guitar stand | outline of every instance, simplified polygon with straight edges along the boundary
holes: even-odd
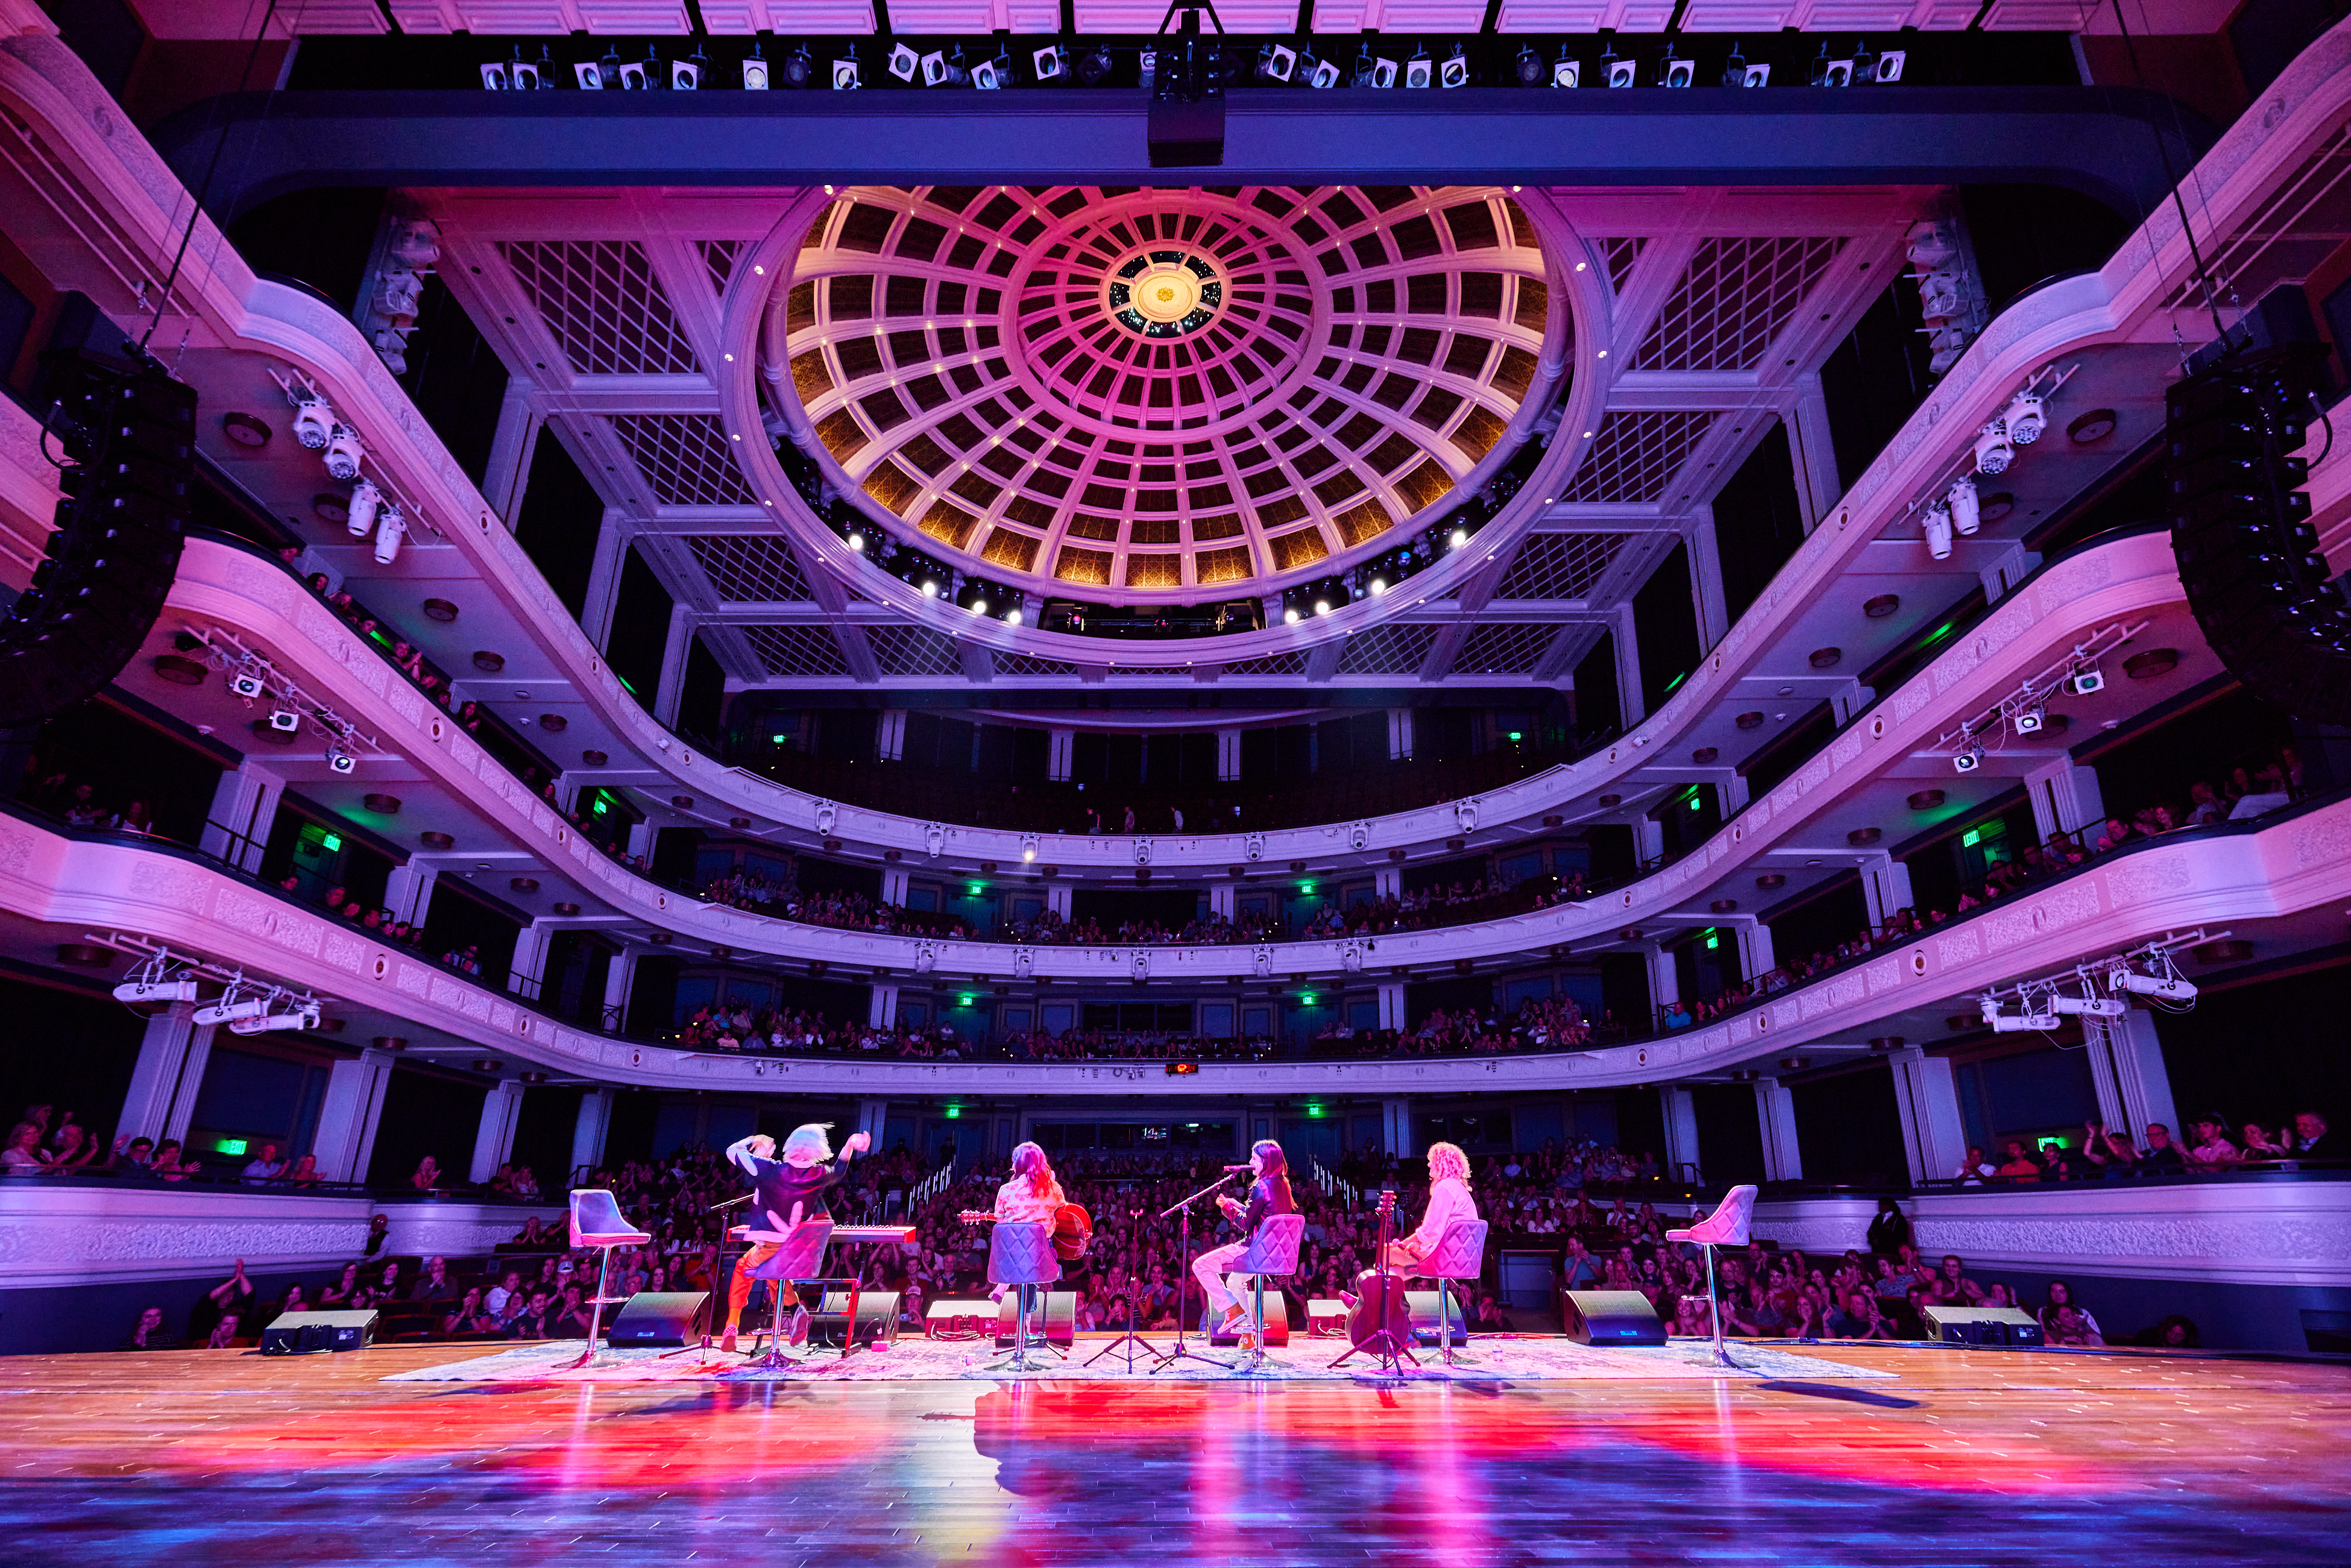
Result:
[[[1389,1330],[1383,1328],[1370,1334],[1362,1343],[1353,1344],[1328,1364],[1334,1369],[1358,1353],[1368,1352],[1374,1355],[1380,1370],[1390,1375],[1402,1376],[1404,1362],[1409,1361],[1416,1370],[1419,1364],[1408,1347]]]

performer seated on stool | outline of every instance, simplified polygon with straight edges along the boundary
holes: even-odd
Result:
[[[1219,1195],[1218,1207],[1239,1226],[1240,1239],[1226,1246],[1205,1252],[1194,1261],[1194,1273],[1206,1292],[1209,1312],[1221,1314],[1217,1333],[1233,1333],[1248,1317],[1247,1310],[1224,1284],[1227,1269],[1248,1250],[1250,1240],[1261,1222],[1270,1215],[1297,1213],[1286,1171],[1286,1161],[1279,1143],[1267,1139],[1254,1144],[1249,1166],[1254,1179],[1246,1207],[1231,1197]],[[1254,1349],[1252,1334],[1242,1335],[1244,1349]]]
[[[1435,1251],[1447,1229],[1456,1220],[1476,1220],[1479,1216],[1469,1187],[1470,1167],[1465,1151],[1448,1142],[1433,1143],[1426,1155],[1430,1181],[1430,1194],[1422,1222],[1415,1232],[1392,1243],[1382,1267],[1411,1277],[1420,1262]],[[1353,1293],[1341,1292],[1351,1307],[1355,1302]]]
[[[1040,1223],[1050,1229],[1055,1224],[1057,1210],[1068,1201],[1042,1148],[1034,1142],[1023,1142],[1011,1154],[1012,1177],[1000,1186],[994,1204],[996,1220],[1006,1223]],[[1000,1299],[1008,1286],[998,1285],[991,1291],[991,1299]]]
[[[870,1147],[871,1135],[862,1131],[846,1140],[837,1171],[827,1134],[831,1124],[803,1124],[787,1137],[778,1160],[774,1139],[758,1133],[729,1146],[726,1156],[750,1177],[755,1194],[746,1221],[748,1230],[781,1233],[804,1221],[831,1219],[826,1195],[845,1178],[848,1159]],[[729,1294],[729,1310],[720,1348],[734,1352],[741,1317],[751,1291],[752,1271],[773,1258],[780,1249],[775,1242],[761,1242],[749,1247],[736,1261]],[[795,1344],[805,1339],[809,1316],[802,1305],[792,1319],[789,1338]],[[790,1281],[777,1281],[786,1305],[799,1303]]]

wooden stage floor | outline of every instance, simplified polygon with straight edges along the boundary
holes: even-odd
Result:
[[[1397,1562],[1447,1568],[1525,1563],[2171,1565],[2351,1563],[2351,1367],[2219,1358],[1838,1345],[1835,1357],[1896,1374],[1894,1380],[1503,1385],[914,1383],[618,1385],[381,1384],[385,1374],[479,1354],[479,1347],[394,1347],[287,1361],[223,1352],[5,1358],[0,1368],[0,1531],[19,1563],[173,1564],[175,1568],[418,1562],[497,1568],[584,1562],[801,1564],[1308,1564]]]

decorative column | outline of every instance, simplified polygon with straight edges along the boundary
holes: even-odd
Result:
[[[1073,758],[1074,730],[1068,728],[1049,729],[1049,781],[1066,782],[1071,778]],[[1220,737],[1219,748],[1221,778],[1222,742]]]
[[[1070,919],[1071,891],[1070,884],[1058,883],[1048,887],[1046,891],[1046,900],[1048,908],[1063,921]]]
[[[1403,1157],[1414,1153],[1409,1099],[1393,1096],[1382,1102],[1382,1135],[1384,1151],[1393,1155]]]
[[[898,1014],[900,988],[896,983],[876,981],[870,988],[869,1028],[894,1028]]]
[[[1410,760],[1414,755],[1415,735],[1414,714],[1412,708],[1405,707],[1387,709],[1390,760]]]
[[[1826,399],[1817,371],[1801,371],[1795,379],[1796,399],[1786,421],[1803,527],[1807,535],[1834,507],[1843,493],[1837,468]]]
[[[1217,778],[1219,782],[1236,781],[1240,778],[1242,751],[1241,732],[1238,728],[1221,728],[1216,731],[1217,757]]]
[[[1896,1051],[1890,1059],[1905,1152],[1912,1183],[1954,1177],[1966,1155],[1967,1144],[1951,1066],[1947,1059],[1929,1055],[1917,1046],[1907,1046]]]
[[[432,894],[437,881],[438,865],[413,861],[394,868],[387,878],[386,903],[395,919],[420,925],[426,921]]]
[[[1720,566],[1715,525],[1710,504],[1702,504],[1692,510],[1685,530],[1686,555],[1702,653],[1712,650],[1728,634],[1729,614]]]
[[[486,1092],[469,1170],[469,1180],[477,1186],[487,1182],[500,1166],[509,1161],[524,1087],[519,1080],[511,1079],[501,1082]]]
[[[2077,764],[2068,756],[2026,774],[2026,790],[2032,806],[2037,837],[2045,841],[2053,832],[2070,832],[2103,823],[2105,815],[2101,790],[2095,768]]]
[[[904,709],[883,709],[878,719],[876,734],[877,759],[882,760],[903,761],[907,715]]]
[[[1401,882],[1402,867],[1393,862],[1374,868],[1374,891],[1376,899],[1400,898],[1402,894]]]
[[[199,839],[203,852],[248,873],[258,873],[285,783],[276,772],[248,756],[236,769],[222,774]]]
[[[1237,884],[1229,882],[1211,883],[1208,889],[1211,915],[1229,920],[1235,917],[1237,900]]]
[[[1647,716],[1632,605],[1628,602],[1618,606],[1611,625],[1611,646],[1616,671],[1622,727],[1629,733]]]
[[[674,726],[682,697],[682,689],[694,634],[693,612],[684,604],[674,604],[672,610],[655,695],[654,715],[657,721],[665,726]]]
[[[1404,1030],[1406,1027],[1405,985],[1401,980],[1383,982],[1378,986],[1379,1027],[1384,1030]]]
[[[859,1102],[857,1131],[868,1134],[875,1150],[883,1146],[888,1105],[888,1101],[881,1099],[863,1099]]]
[[[216,1027],[193,1024],[193,1003],[176,1002],[147,1019],[141,1046],[115,1132],[160,1140],[186,1138]]]
[[[1679,999],[1680,989],[1677,960],[1673,953],[1658,944],[1644,944],[1642,952],[1646,964],[1653,1009],[1662,1009],[1665,1004]]]
[[[617,1032],[624,1030],[636,967],[644,950],[628,946],[612,956],[608,967],[603,1001],[605,1029]]]
[[[1739,919],[1733,926],[1743,979],[1758,979],[1777,967],[1771,928],[1760,919]]]
[[[311,1147],[320,1179],[332,1184],[365,1181],[394,1060],[391,1051],[368,1047],[355,1059],[333,1062]]]
[[[1666,1155],[1668,1179],[1681,1179],[1700,1169],[1698,1144],[1693,1098],[1688,1088],[1673,1085],[1660,1085],[1659,1090],[1667,1145]]]
[[[611,1088],[591,1088],[582,1092],[576,1121],[570,1156],[570,1169],[566,1182],[577,1181],[583,1173],[601,1165],[615,1092]]]
[[[1645,813],[1631,823],[1637,863],[1645,867],[1653,865],[1661,860],[1665,852],[1663,826],[1661,822]]]
[[[881,887],[881,898],[884,904],[898,907],[904,907],[908,893],[910,873],[905,869],[885,865],[882,872]]]
[[[2102,1116],[2111,1127],[2129,1133],[2135,1143],[2142,1142],[2147,1124],[2158,1122],[2177,1136],[2180,1129],[2153,1014],[2134,1007],[2119,1019],[2083,1017],[2085,1048]]]
[[[1907,863],[1894,859],[1889,855],[1866,866],[1861,876],[1867,916],[1872,925],[1882,928],[1896,911],[1913,905],[1914,898]]]
[[[1776,1078],[1759,1078],[1755,1089],[1766,1179],[1771,1181],[1801,1180],[1802,1169],[1790,1092]]]
[[[534,1001],[540,999],[541,984],[552,934],[551,928],[542,921],[536,921],[519,930],[507,983],[510,992]]]

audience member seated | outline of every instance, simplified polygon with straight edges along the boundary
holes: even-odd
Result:
[[[179,1348],[180,1342],[164,1327],[165,1313],[161,1306],[149,1306],[142,1311],[134,1328],[119,1348],[128,1351],[167,1350]]]

